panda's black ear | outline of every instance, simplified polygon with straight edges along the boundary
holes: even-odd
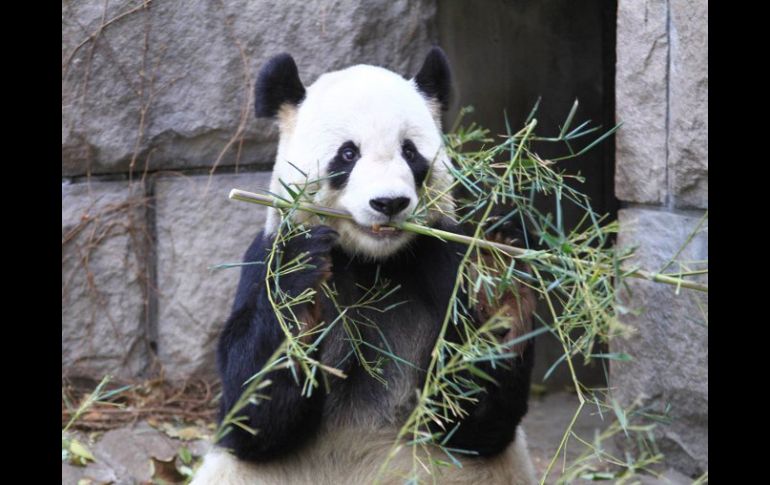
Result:
[[[255,113],[258,118],[272,118],[276,116],[281,106],[285,104],[297,105],[305,98],[305,89],[299,77],[298,70],[294,60],[289,54],[284,53],[273,57],[261,68],[255,86]]]
[[[447,110],[451,86],[451,74],[448,61],[446,55],[440,47],[434,45],[429,52],[420,70],[414,79],[419,90],[429,98],[437,100],[440,104],[443,110]]]

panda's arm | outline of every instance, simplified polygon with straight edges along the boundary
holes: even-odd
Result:
[[[498,364],[495,368],[488,364],[479,365],[479,368],[491,376],[499,385],[486,381],[479,382],[486,390],[478,396],[478,403],[466,407],[469,413],[456,427],[446,445],[451,448],[469,451],[482,456],[490,456],[502,452],[514,438],[516,429],[527,411],[531,375],[534,359],[534,351],[532,343],[528,342],[524,347],[522,354],[506,361],[507,370]]]
[[[241,396],[245,382],[260,370],[285,338],[268,298],[265,286],[265,264],[244,265],[231,317],[227,321],[220,337],[217,356],[220,375],[222,382],[221,419]],[[239,458],[252,461],[266,460],[292,450],[314,433],[320,421],[324,397],[322,389],[314,389],[310,398],[301,395],[301,388],[288,369],[280,369],[268,375],[271,384],[260,392],[270,397],[255,404],[248,404],[238,415],[247,417],[245,424],[258,432],[255,436],[234,425],[219,444],[232,450]],[[315,270],[302,271],[281,279],[281,289],[290,294],[298,293],[322,279],[320,263]],[[292,243],[291,252],[307,251],[312,257],[323,256],[334,236],[315,230],[311,238]],[[262,262],[273,241],[260,233],[246,253],[245,262]]]
[[[475,380],[485,391],[477,395],[478,402],[473,404],[465,403],[464,407],[468,415],[456,425],[446,443],[448,447],[472,452],[482,456],[489,456],[502,452],[514,438],[516,429],[527,411],[531,376],[534,363],[534,344],[532,338],[512,346],[515,356],[493,365],[488,362],[478,363],[477,367],[496,381],[492,382],[469,374],[464,377]],[[478,325],[482,325],[496,310],[504,311],[510,322],[510,331],[500,338],[507,342],[532,331],[532,317],[536,303],[535,294],[529,289],[520,285],[516,292],[509,292],[497,302],[497,308],[476,308],[474,318]],[[519,230],[506,228],[505,233],[500,235],[506,241],[514,238],[524,240]],[[451,327],[447,339],[460,342],[461,337],[456,328]],[[452,225],[442,228],[454,232],[462,232],[459,227]],[[461,254],[467,249],[459,246],[454,248],[454,254]]]

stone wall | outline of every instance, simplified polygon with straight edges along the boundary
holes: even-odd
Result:
[[[207,375],[214,372],[214,344],[220,327],[228,315],[239,269],[212,271],[214,264],[238,262],[263,223],[264,210],[251,205],[228,201],[227,194],[232,187],[253,189],[267,186],[278,134],[270,121],[254,119],[252,86],[259,67],[271,56],[285,51],[295,56],[303,83],[310,84],[323,72],[358,63],[376,64],[413,76],[435,39],[435,2],[431,0],[305,2],[278,0],[245,1],[173,0],[107,2],[85,0],[62,3],[62,372],[140,376],[161,370],[170,378]]]
[[[633,262],[650,270],[660,270],[673,258],[693,269],[701,268],[708,257],[708,226],[703,217],[708,207],[707,1],[653,0],[639,1],[621,0],[618,7],[616,90],[617,121],[625,123],[616,136],[616,194],[621,201],[619,247],[639,246]],[[638,280],[631,282],[622,299],[631,312],[622,319],[638,330],[632,338],[612,342],[613,350],[627,352],[635,359],[629,363],[612,362],[610,380],[615,396],[626,407],[641,397],[641,403],[657,411],[670,407],[671,424],[658,428],[657,441],[669,464],[694,477],[708,469],[708,295]],[[675,271],[681,267],[674,263],[666,270]]]

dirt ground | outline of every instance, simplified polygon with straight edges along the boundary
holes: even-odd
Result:
[[[161,483],[181,483],[185,478],[185,473],[193,467],[196,458],[204,455],[209,446],[207,438],[212,432],[211,426],[201,419],[195,424],[172,424],[167,421],[161,422],[152,417],[125,424],[120,427],[103,432],[90,433],[77,431],[75,435],[90,451],[95,459],[84,467],[62,463],[62,483],[75,485]],[[565,429],[573,416],[578,404],[576,396],[570,393],[551,393],[541,397],[533,397],[530,403],[530,410],[523,423],[534,465],[540,477],[542,477],[562,438]],[[578,436],[591,440],[596,430],[604,428],[605,424],[601,417],[585,408],[576,422],[574,429]],[[691,483],[686,478],[669,470],[663,477],[637,480],[630,482],[654,485]],[[566,447],[567,463],[583,449],[573,440]],[[561,458],[555,464],[545,483],[554,483],[560,474]],[[571,483],[589,482],[580,480]]]

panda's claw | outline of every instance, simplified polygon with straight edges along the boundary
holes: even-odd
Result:
[[[321,242],[330,243],[335,243],[339,237],[339,233],[330,227],[322,225],[312,227],[309,231],[311,238],[316,239]]]
[[[290,294],[299,294],[307,288],[317,288],[332,276],[332,263],[330,253],[340,235],[333,229],[327,226],[313,226],[306,234],[291,238],[284,243],[284,260],[289,261],[304,253],[308,267],[300,271],[296,271],[285,275],[281,279],[282,290]]]

